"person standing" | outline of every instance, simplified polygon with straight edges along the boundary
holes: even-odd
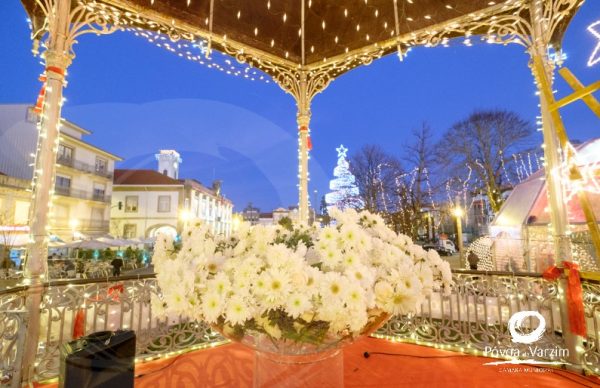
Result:
[[[116,257],[111,261],[111,265],[113,266],[113,276],[120,276],[121,272],[121,268],[123,265],[123,261],[121,258],[117,257]]]

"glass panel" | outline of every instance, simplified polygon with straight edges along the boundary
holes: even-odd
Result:
[[[160,212],[170,212],[170,203],[171,197],[169,196],[159,196],[158,199],[158,207],[157,211]]]

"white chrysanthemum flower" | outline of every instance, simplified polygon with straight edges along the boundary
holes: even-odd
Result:
[[[327,272],[323,277],[321,281],[320,288],[320,294],[324,300],[324,304],[330,303],[334,300],[343,300],[345,297],[349,289],[349,282],[347,278],[335,272]]]
[[[216,254],[215,255],[208,257],[206,261],[205,266],[206,269],[209,273],[214,274],[218,272],[222,267],[224,263],[225,259],[223,256],[224,255]]]
[[[216,323],[218,318],[222,313],[224,305],[224,301],[223,296],[215,292],[211,292],[204,295],[202,299],[202,313],[205,320],[209,323]]]
[[[352,250],[347,250],[342,256],[342,264],[346,267],[355,267],[360,265],[361,263],[360,257],[356,251]]]
[[[348,325],[351,331],[355,334],[361,332],[363,328],[364,328],[368,321],[368,316],[367,312],[365,308],[359,308],[357,309],[352,309],[348,311]]]
[[[271,307],[275,307],[278,305],[283,303],[287,298],[290,291],[290,275],[282,270],[270,269],[268,273],[265,291],[265,298]]]
[[[355,283],[350,283],[344,299],[346,306],[351,309],[365,310],[365,292],[363,288],[359,284]]]
[[[319,234],[319,241],[322,241],[329,245],[330,245],[334,242],[335,242],[338,236],[338,232],[336,228],[331,226],[327,226],[323,228],[322,228]]]
[[[285,306],[286,311],[291,317],[296,318],[311,309],[312,306],[310,300],[309,296],[303,293],[299,292],[293,292],[287,299]]]
[[[231,283],[228,276],[224,272],[220,272],[212,279],[207,282],[207,288],[208,292],[215,292],[224,295],[228,293],[231,289]]]
[[[333,269],[341,263],[342,259],[342,255],[339,249],[338,250],[335,246],[331,246],[321,253],[321,258],[324,269]]]
[[[375,271],[369,267],[361,264],[349,268],[345,271],[345,275],[353,282],[358,282],[363,288],[368,289],[372,287],[374,281],[375,275]]]
[[[252,317],[253,312],[250,306],[248,306],[244,299],[234,294],[227,302],[227,306],[225,312],[226,320],[232,324],[232,325],[243,324],[244,322]]]
[[[414,312],[416,307],[417,299],[416,295],[408,292],[405,290],[401,290],[394,292],[390,298],[387,298],[380,303],[378,303],[384,311],[388,313],[393,315],[400,314],[406,314],[410,312]]]

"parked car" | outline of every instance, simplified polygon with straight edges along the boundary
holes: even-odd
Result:
[[[442,256],[450,256],[456,253],[457,250],[454,244],[451,240],[440,240],[435,243],[428,243],[423,245],[423,247],[426,251],[432,249],[438,252]]]

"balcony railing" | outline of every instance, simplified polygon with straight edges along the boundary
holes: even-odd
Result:
[[[83,190],[74,189],[69,187],[59,186],[55,186],[55,194],[65,196],[76,198],[101,202],[110,203],[111,196],[94,192]]]
[[[70,167],[83,172],[92,174],[106,178],[111,179],[113,178],[113,173],[105,168],[103,169],[97,168],[97,166],[93,165],[70,158],[58,156],[57,159],[57,163],[64,166]]]
[[[490,273],[471,271],[458,271],[453,274],[455,284],[450,295],[434,293],[423,302],[416,313],[394,317],[373,336],[399,341],[410,342],[485,355],[485,347],[501,347],[512,341],[506,325],[512,313],[523,310],[536,310],[545,317],[547,326],[543,336],[535,345],[565,348],[561,325],[561,313],[556,282],[544,280],[536,274]],[[38,380],[56,377],[58,373],[60,345],[71,340],[75,319],[85,322],[85,334],[106,330],[134,329],[137,337],[137,358],[143,358],[214,345],[225,340],[203,323],[188,320],[175,316],[158,320],[152,310],[151,297],[161,294],[153,274],[105,279],[56,281],[46,284],[41,306],[39,349],[35,364],[35,375]],[[19,386],[27,313],[25,306],[27,287],[20,287],[0,292],[0,370],[4,375],[0,381]],[[600,362],[600,283],[583,280],[583,297],[588,333],[583,341],[580,367],[597,375]],[[500,357],[492,353],[487,357]]]
[[[31,188],[31,181],[29,180],[21,179],[9,176],[4,175],[0,175],[0,186],[11,187],[21,189],[27,189]]]
[[[108,220],[86,219],[77,219],[77,229],[82,231],[89,230],[108,230],[110,222]],[[54,218],[50,220],[52,227],[57,228],[72,228],[71,219],[65,218]]]

